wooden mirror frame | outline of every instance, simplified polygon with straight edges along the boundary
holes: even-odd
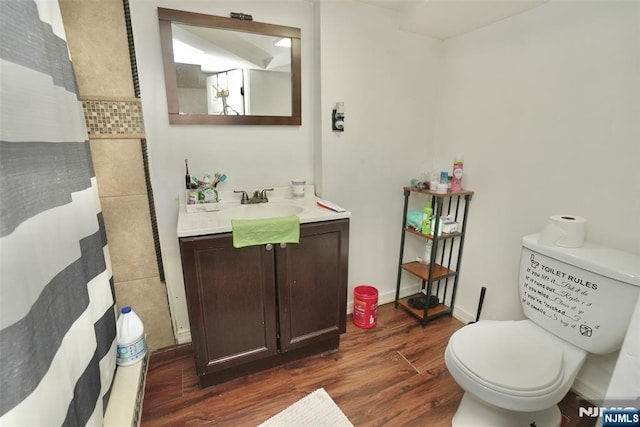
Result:
[[[290,27],[216,16],[162,8],[158,8],[158,14],[166,91],[169,121],[172,124],[219,124],[242,125],[301,125],[301,40],[299,28]],[[276,37],[291,38],[291,75],[292,85],[291,116],[228,115],[217,115],[180,113],[177,92],[177,78],[173,51],[172,22],[198,26],[232,30]]]

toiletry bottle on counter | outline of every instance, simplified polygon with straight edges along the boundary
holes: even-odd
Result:
[[[185,182],[186,188],[187,190],[191,188],[191,178],[188,167],[188,161],[189,160],[185,159],[185,169],[186,167]]]
[[[429,235],[431,231],[431,222],[433,211],[432,207],[431,206],[427,204],[424,209],[423,212],[423,218],[421,226],[421,230],[423,235]]]
[[[190,190],[188,195],[188,199],[187,204],[192,205],[194,205],[198,203],[198,191],[196,190]]]
[[[454,159],[453,168],[453,175],[451,185],[451,191],[462,191],[463,163],[463,158],[461,154],[457,154]]]

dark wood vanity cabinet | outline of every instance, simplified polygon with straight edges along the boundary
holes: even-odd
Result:
[[[340,334],[346,332],[346,307],[349,219],[301,224],[299,244],[253,246],[238,249],[233,248],[231,233],[180,238],[180,246],[196,367],[202,387],[214,384],[308,355],[338,348]]]

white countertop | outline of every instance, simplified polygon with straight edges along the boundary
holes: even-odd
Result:
[[[230,190],[219,190],[220,202],[216,204],[217,211],[188,213],[186,209],[185,192],[181,192],[179,199],[180,204],[177,227],[177,237],[186,237],[231,232],[231,219],[237,219],[232,212],[237,212],[240,205],[241,195]],[[259,209],[270,208],[290,207],[296,210],[302,210],[297,214],[301,224],[350,218],[352,214],[348,211],[337,212],[318,206],[316,202],[317,198],[314,193],[314,185],[306,185],[304,198],[293,200],[290,187],[277,187],[272,191],[266,193],[270,202],[254,205],[242,205],[244,210],[255,207]],[[262,190],[260,188],[245,189],[250,198],[255,190]]]

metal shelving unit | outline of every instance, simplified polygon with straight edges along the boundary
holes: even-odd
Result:
[[[469,206],[473,191],[463,190],[455,192],[439,193],[429,190],[420,190],[414,187],[403,187],[404,193],[404,203],[401,240],[395,300],[395,308],[400,307],[418,319],[423,327],[431,320],[444,315],[452,315],[454,306],[465,236]],[[407,226],[407,215],[409,200],[411,193],[430,197],[435,218],[451,215],[453,220],[460,224],[460,230],[453,233],[443,233],[438,235],[439,221],[434,221],[433,235],[425,235]],[[424,264],[417,261],[404,262],[404,255],[405,239],[407,235],[419,238],[432,240],[431,256],[428,264]],[[418,277],[422,281],[421,292],[400,299],[400,291],[403,272]],[[408,304],[410,298],[425,297],[424,290],[427,296],[434,295],[438,297],[440,303],[431,309],[427,305],[422,309],[412,307]],[[453,251],[457,245],[457,252]]]

